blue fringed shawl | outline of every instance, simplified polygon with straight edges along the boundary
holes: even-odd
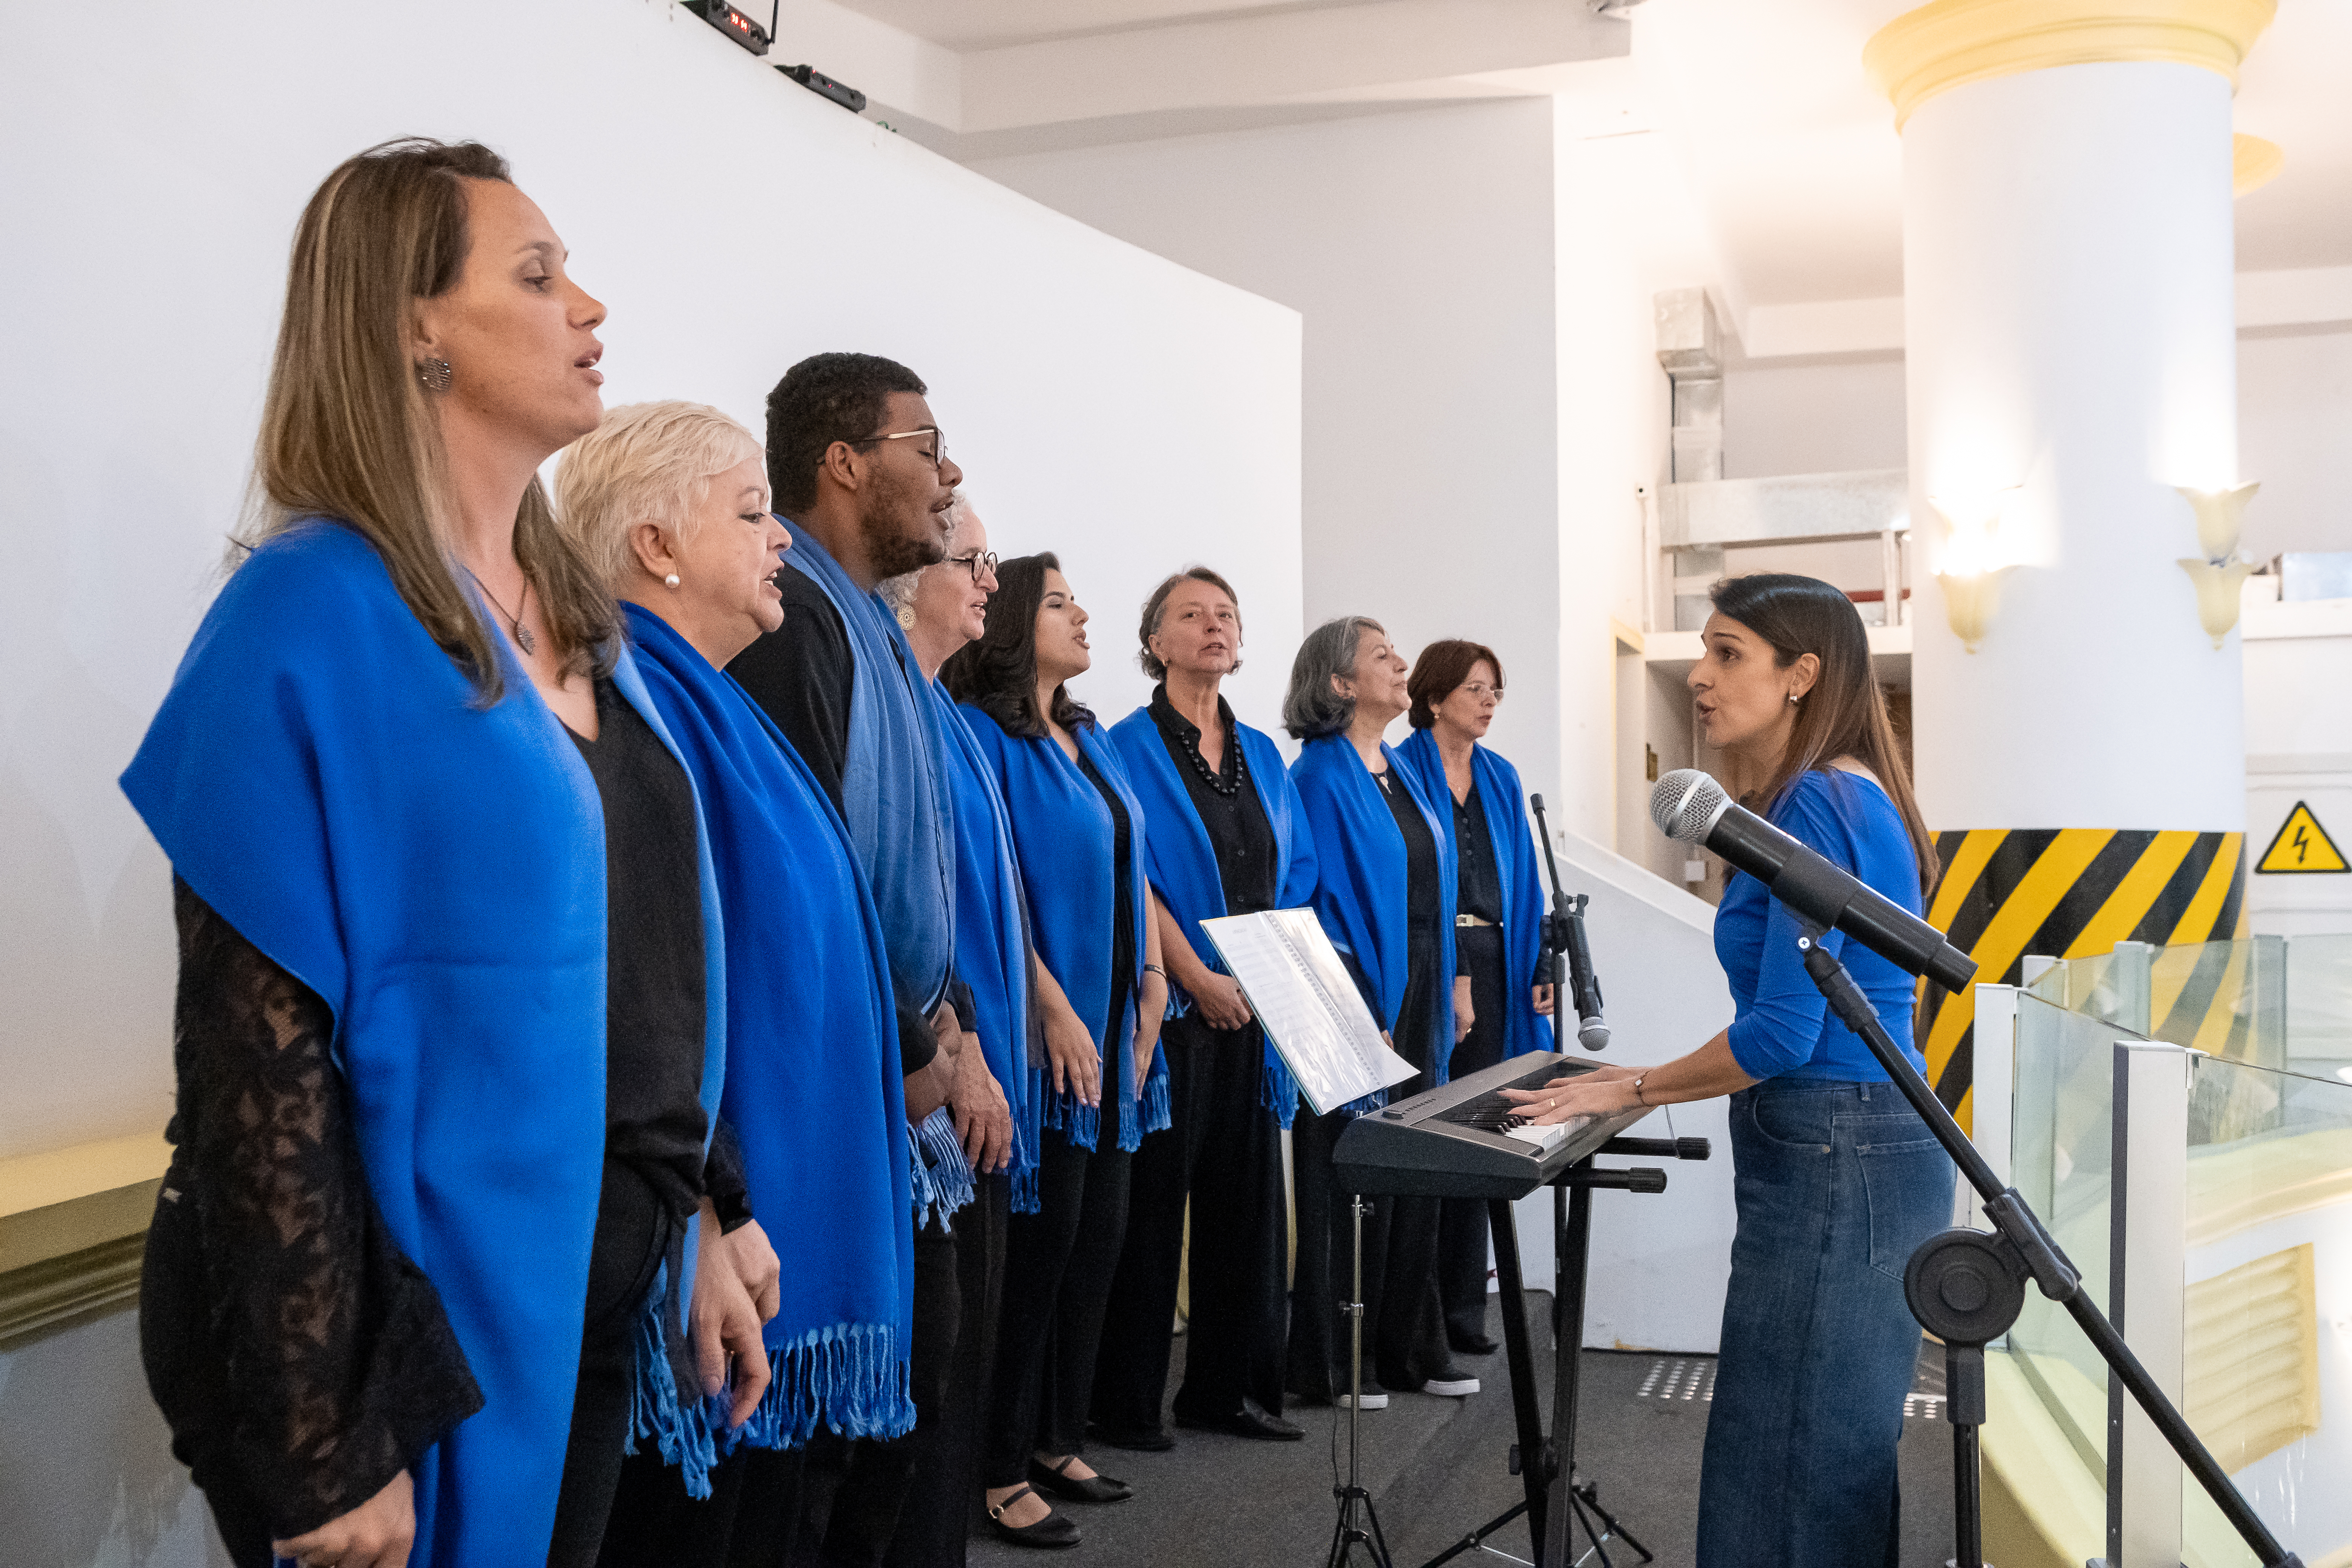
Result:
[[[764,1329],[773,1380],[741,1438],[760,1447],[799,1447],[822,1425],[848,1437],[898,1436],[916,1418],[906,1381],[912,1308],[912,1236],[902,1216],[911,1202],[908,1143],[891,984],[881,929],[842,821],[788,741],[739,687],[659,617],[632,604],[624,607],[648,692],[680,749],[704,806],[728,938],[729,1068],[721,1110],[740,1142],[752,1207],[782,1259],[781,1309]]]
[[[1213,944],[1198,932],[1199,921],[1228,914],[1214,849],[1149,706],[1138,709],[1109,731],[1149,826],[1148,856],[1152,886],[1192,942],[1196,955],[1214,973],[1228,973]],[[1317,879],[1315,847],[1296,787],[1273,741],[1237,721],[1234,726],[1250,777],[1274,833],[1277,852],[1276,908],[1299,908],[1308,903]],[[1260,1100],[1285,1129],[1291,1125],[1298,1098],[1297,1085],[1270,1040],[1265,1046]],[[1171,1001],[1189,1008],[1192,999],[1171,990]]]
[[[918,689],[926,684],[894,616],[873,593],[861,590],[807,530],[796,527],[783,561],[817,584],[840,614],[854,658],[855,674],[842,790],[842,812],[889,942],[889,962],[899,998],[928,1015],[938,1005],[950,976],[954,942],[955,865],[952,816],[940,767],[941,740]]]
[[[1367,999],[1384,1029],[1397,1024],[1408,980],[1409,866],[1405,845],[1384,795],[1344,731],[1307,742],[1290,770],[1315,840],[1318,882],[1313,905],[1334,947],[1357,964],[1372,994]],[[1435,985],[1435,1037],[1427,1047],[1431,1087],[1445,1083],[1454,1041],[1453,974],[1455,962],[1452,919],[1456,895],[1456,866],[1445,824],[1393,750],[1382,744],[1381,755],[1420,806],[1435,841],[1440,872],[1440,956]],[[1385,1089],[1349,1108],[1360,1111],[1386,1103]],[[1410,1059],[1417,1056],[1401,1040],[1396,1046]]]
[[[1116,826],[1099,792],[1050,735],[1013,739],[984,710],[967,703],[961,709],[971,733],[993,773],[1008,809],[1036,949],[1090,1034],[1101,1030],[1110,1005],[1115,890],[1110,868]],[[1059,1130],[1068,1143],[1096,1149],[1101,1111],[1116,1112],[1115,1146],[1132,1152],[1145,1134],[1170,1125],[1166,1053],[1156,1051],[1139,1099],[1133,1094],[1134,1005],[1117,1023],[1117,1040],[1097,1039],[1103,1064],[1101,1107],[1086,1106],[1072,1090],[1051,1091],[1049,1068],[1034,1068],[1043,1126]],[[1098,727],[1086,721],[1074,731],[1077,743],[1110,786],[1120,793],[1130,820],[1130,875],[1136,907],[1124,914],[1134,925],[1135,973],[1127,978],[1129,999],[1137,995],[1146,954],[1146,823],[1116,749]]]
[[[181,877],[242,935],[328,1003],[368,1184],[392,1237],[434,1283],[486,1402],[415,1464],[417,1565],[539,1562],[546,1557],[569,1429],[604,1146],[606,892],[602,805],[585,762],[500,639],[505,697],[485,710],[472,685],[405,606],[372,545],[345,525],[311,519],[264,544],[231,576],[205,618],[121,785]],[[715,1116],[724,1066],[724,951],[707,837],[698,832],[708,981],[702,1105]],[[670,738],[625,650],[614,681],[667,744]],[[673,1400],[650,1413],[671,1442],[683,1440]],[[647,1306],[646,1336],[658,1348],[662,1304]],[[644,1374],[666,1384],[670,1358],[656,1352]]]
[[[936,710],[954,805],[958,846],[956,971],[971,993],[985,1060],[1011,1103],[1014,1148],[1007,1171],[1012,1212],[1035,1213],[1040,1205],[1037,1169],[1042,1108],[1029,1065],[1031,978],[1026,903],[1009,818],[989,760],[945,689],[934,682],[926,689]]]
[[[1505,1058],[1553,1048],[1550,1021],[1535,1011],[1531,994],[1541,952],[1541,927],[1547,906],[1534,837],[1527,814],[1521,780],[1514,766],[1485,745],[1473,744],[1473,783],[1497,861],[1503,910],[1507,1016],[1503,1052]],[[1445,828],[1445,839],[1455,854],[1458,879],[1459,846],[1454,841],[1451,787],[1445,777],[1443,756],[1430,730],[1416,730],[1395,752],[1437,810]]]

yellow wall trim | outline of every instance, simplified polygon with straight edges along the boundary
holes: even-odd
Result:
[[[2232,139],[2233,195],[2243,195],[2274,179],[2284,170],[2284,152],[2278,144],[2263,138],[2237,132]]]
[[[1869,40],[1863,62],[1873,81],[1894,103],[1898,130],[1920,103],[1940,92],[1978,80],[2063,65],[2099,62],[2158,62],[2188,64],[2213,70],[2236,86],[2238,66],[2275,14],[2275,0],[1935,0],[1892,21]]]

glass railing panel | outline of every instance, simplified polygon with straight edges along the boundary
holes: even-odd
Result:
[[[2284,1546],[2309,1563],[2345,1561],[2352,1544],[2352,1084],[2213,1058],[2192,1058],[2189,1116],[2183,1406],[2192,1426]],[[2230,1568],[2255,1562],[2208,1498],[2192,1486],[2184,1496],[2183,1557],[2189,1568]]]
[[[2015,1087],[2012,1119],[2012,1180],[2076,1267],[2094,1301],[2108,1300],[2114,1043],[2121,1037],[2114,1025],[2028,994],[2018,998]],[[2106,1369],[2063,1308],[2032,1290],[2006,1343],[2018,1369],[2082,1463],[2092,1484],[2105,1489]]]
[[[2311,1076],[2352,1081],[2352,935],[2299,935],[2285,939],[2285,1004],[2286,1064],[2290,1069]]]
[[[2275,935],[2147,949],[2148,1037],[2218,1057],[2274,1068],[2287,1066],[2287,994],[2286,942]]]

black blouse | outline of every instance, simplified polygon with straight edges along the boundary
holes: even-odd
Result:
[[[1131,872],[1132,827],[1123,798],[1105,779],[1082,745],[1077,748],[1077,766],[1100,795],[1114,824],[1114,889],[1110,1001],[1102,1039],[1105,1062],[1115,1059],[1119,1017],[1132,1001],[1131,985],[1137,964],[1135,909],[1138,893]]]
[[[1505,920],[1498,863],[1482,804],[1474,784],[1467,802],[1454,801],[1452,805],[1457,856],[1457,913],[1471,915],[1499,925]]]
[[[205,1491],[250,1500],[281,1538],[302,1534],[367,1500],[483,1401],[434,1285],[388,1235],[369,1188],[344,1083],[328,1054],[334,1023],[328,1005],[174,879],[180,964],[174,1018],[175,1113],[167,1133],[175,1149],[149,1234],[142,1283],[141,1328],[145,1371],[178,1456]],[[692,797],[684,774],[639,715],[599,681],[600,742],[581,746],[606,805],[609,927],[607,1150],[690,1213],[704,1184],[698,1095],[703,1004],[699,895]],[[722,1217],[749,1218],[740,1153],[723,1124],[712,1142],[707,1184]],[[677,872],[651,864],[666,855],[682,868],[686,903],[678,908]],[[647,1020],[661,1006],[684,1009],[679,1020]],[[669,813],[667,830],[646,826],[656,811]],[[656,921],[685,932],[646,931]]]
[[[1408,935],[1415,941],[1434,938],[1442,921],[1450,920],[1452,912],[1440,909],[1440,867],[1436,842],[1427,820],[1412,793],[1391,768],[1373,775],[1383,795],[1405,844],[1408,864]]]
[[[1202,731],[1168,703],[1164,683],[1156,689],[1149,710],[1205,831],[1216,860],[1227,915],[1242,915],[1273,909],[1278,898],[1278,842],[1251,775],[1229,705],[1220,697],[1218,708],[1225,742],[1221,767],[1211,771],[1200,749]]]

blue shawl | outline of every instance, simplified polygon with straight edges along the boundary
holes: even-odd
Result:
[[[849,1437],[898,1436],[916,1417],[906,1383],[912,1311],[912,1233],[899,1217],[911,1204],[908,1145],[894,1005],[882,931],[842,821],[791,744],[744,692],[658,616],[631,604],[624,608],[647,689],[686,759],[708,822],[727,934],[729,1068],[721,1110],[741,1146],[751,1202],[782,1260],[782,1309],[764,1329],[773,1380],[741,1438],[761,1447],[799,1447],[822,1425]]]
[[[1011,1104],[1014,1147],[1008,1169],[1013,1213],[1038,1213],[1041,1196],[1037,1178],[1041,1106],[1029,1066],[1032,981],[1026,900],[1012,834],[1011,822],[988,759],[944,689],[935,682],[926,689],[942,734],[954,806],[958,849],[956,971],[971,992],[984,1058]]]
[[[1227,915],[1215,851],[1148,705],[1136,710],[1110,730],[1148,824],[1150,882],[1204,964],[1216,973],[1228,973],[1213,944],[1197,931],[1200,921]],[[1276,908],[1306,906],[1318,879],[1315,849],[1296,787],[1273,741],[1259,731],[1234,722],[1247,771],[1276,837],[1277,854]],[[1270,1040],[1265,1045],[1260,1099],[1284,1128],[1291,1126],[1299,1094],[1296,1081]],[[1171,989],[1171,1001],[1189,1008],[1192,999]]]
[[[1115,845],[1115,823],[1099,792],[1050,735],[1013,739],[984,710],[967,703],[961,709],[970,731],[996,779],[1010,817],[1036,948],[1090,1034],[1103,1028],[1114,989],[1110,965],[1116,881],[1108,873]],[[1156,1051],[1139,1100],[1133,1092],[1134,1005],[1116,1021],[1117,1039],[1097,1039],[1103,1067],[1100,1107],[1085,1106],[1073,1090],[1051,1091],[1050,1067],[1034,1068],[1043,1126],[1059,1130],[1074,1146],[1096,1149],[1101,1111],[1115,1111],[1115,1145],[1131,1152],[1144,1135],[1170,1125],[1166,1056]],[[1127,979],[1130,1000],[1139,986],[1146,952],[1146,823],[1115,748],[1098,727],[1088,721],[1075,728],[1076,742],[1108,784],[1120,794],[1130,822],[1130,874],[1135,907],[1125,914],[1134,927],[1135,971]]]
[[[414,1468],[418,1565],[542,1561],[547,1552],[573,1403],[589,1261],[604,1169],[607,913],[602,803],[585,762],[500,638],[505,697],[490,708],[402,601],[373,547],[350,527],[314,518],[266,542],[232,575],[209,609],[121,785],[183,879],[247,939],[327,1002],[367,1181],[391,1237],[434,1283],[486,1404],[423,1454]],[[715,1120],[724,1065],[725,955],[708,838],[698,823],[708,984],[702,1107]],[[693,1445],[661,1340],[663,1285],[640,1327],[640,1416],[652,1415],[666,1450]],[[625,648],[613,675],[619,692],[670,742]]]
[[[1307,742],[1290,771],[1314,836],[1318,877],[1313,905],[1336,950],[1355,963],[1370,993],[1366,999],[1383,1028],[1394,1029],[1408,982],[1409,866],[1404,841],[1382,792],[1344,731]],[[1436,844],[1440,872],[1440,955],[1435,984],[1435,1034],[1423,1055],[1397,1041],[1400,1054],[1429,1062],[1429,1087],[1445,1084],[1454,1041],[1453,973],[1455,962],[1451,916],[1456,897],[1456,867],[1445,825],[1412,774],[1384,742],[1381,753],[1422,809]],[[1384,1089],[1349,1108],[1360,1111],[1387,1102]]]
[[[854,658],[855,674],[842,791],[842,811],[888,939],[890,966],[899,998],[929,1015],[945,994],[954,948],[955,863],[952,814],[940,768],[941,740],[931,719],[931,705],[919,700],[919,670],[895,617],[874,594],[861,589],[807,530],[795,526],[783,560],[821,588],[842,617]]]
[[[1519,774],[1512,764],[1484,745],[1473,745],[1473,785],[1484,816],[1498,867],[1503,910],[1507,1015],[1503,1050],[1505,1058],[1553,1048],[1550,1021],[1535,1011],[1530,993],[1541,955],[1541,926],[1548,904]],[[1422,786],[1425,797],[1437,806],[1459,865],[1459,845],[1453,843],[1452,794],[1432,731],[1416,730],[1397,751],[1397,756]]]

